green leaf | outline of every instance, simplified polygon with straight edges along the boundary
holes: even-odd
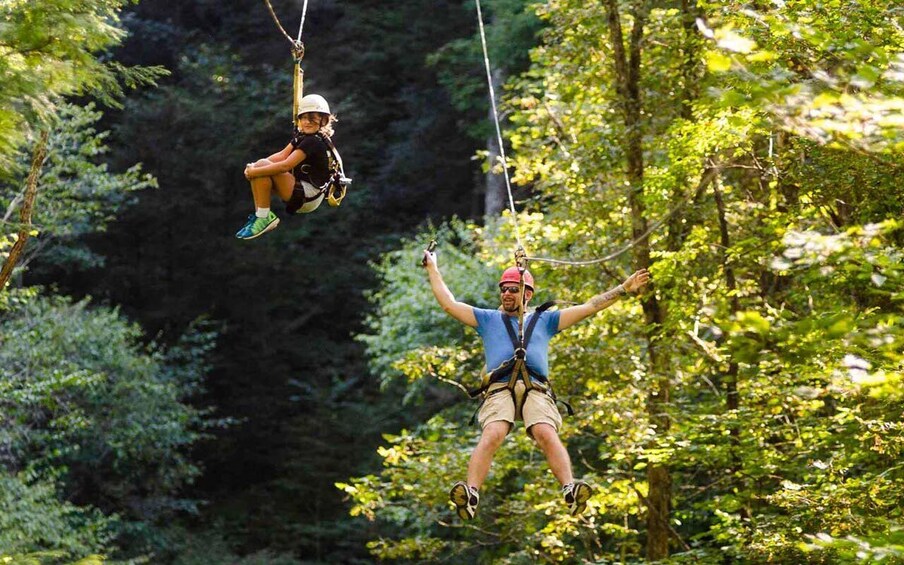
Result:
[[[717,51],[708,51],[705,56],[706,65],[709,70],[716,73],[729,71],[732,66],[732,62],[731,58]]]

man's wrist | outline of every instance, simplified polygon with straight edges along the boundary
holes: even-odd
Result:
[[[602,309],[620,298],[626,291],[625,287],[621,284],[611,289],[594,297],[590,300],[590,304],[597,309]]]

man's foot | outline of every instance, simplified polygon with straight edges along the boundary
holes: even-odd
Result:
[[[576,481],[573,483],[569,483],[563,487],[563,493],[566,504],[568,504],[570,514],[574,516],[582,514],[586,508],[587,502],[593,493],[592,488],[586,483],[582,481]]]
[[[254,215],[250,218],[248,223],[236,234],[236,237],[242,239],[253,239],[263,234],[276,228],[280,221],[274,212],[270,211],[266,217],[260,218]]]
[[[475,515],[479,501],[479,494],[476,488],[468,486],[465,482],[459,480],[452,488],[450,492],[450,499],[456,507],[457,514],[461,519],[466,520],[472,519]]]

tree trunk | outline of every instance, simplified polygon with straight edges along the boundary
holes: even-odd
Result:
[[[696,25],[696,19],[700,13],[694,0],[681,0],[681,22],[683,31],[681,49],[681,91],[679,101],[681,118],[689,121],[693,119],[693,103],[699,96],[699,78],[702,57],[700,53],[701,41]],[[673,214],[668,221],[668,228],[667,247],[669,251],[678,251],[689,233],[697,218],[693,217],[693,212],[703,191],[698,191],[689,209],[689,214]],[[677,185],[686,184],[687,179],[683,179]],[[676,191],[676,198],[680,195]]]
[[[40,135],[38,142],[35,148],[19,216],[20,222],[17,238],[0,270],[0,293],[5,288],[24,249],[31,230],[31,224],[33,205],[36,197],[38,180],[45,157],[48,138],[48,133],[45,129]]]
[[[731,449],[730,457],[731,461],[730,471],[736,478],[741,469],[740,444],[740,426],[738,422],[739,396],[737,388],[739,367],[736,359],[730,358],[728,367],[724,377],[724,383],[726,394],[726,411],[731,414],[733,423],[729,427],[729,434]],[[733,267],[729,261],[728,251],[731,245],[724,205],[719,178],[713,184],[713,191],[719,218],[720,238],[722,267],[726,282],[726,287],[730,297],[730,311],[734,316],[742,309],[736,292],[737,284]],[[739,512],[743,519],[749,519],[750,513],[746,506],[742,506]]]
[[[487,138],[486,144],[488,155],[489,169],[485,176],[484,209],[484,215],[489,219],[499,216],[506,207],[507,203],[507,194],[504,176],[501,171],[495,172],[501,154],[496,135],[495,128]],[[494,92],[499,92],[504,79],[503,72],[499,69],[494,69],[491,74]],[[493,109],[489,108],[489,121],[493,124]]]
[[[608,28],[612,45],[617,87],[626,129],[623,146],[627,162],[628,198],[632,220],[632,238],[640,241],[634,248],[633,265],[636,269],[647,268],[651,265],[649,241],[645,235],[648,225],[643,195],[644,163],[641,115],[642,104],[639,82],[643,32],[647,15],[646,8],[635,2],[632,9],[634,21],[626,54],[617,0],[607,0]],[[663,321],[663,311],[650,284],[642,300],[647,330],[648,351],[653,382],[647,400],[648,415],[659,436],[664,437],[668,434],[670,425],[666,410],[669,403],[670,385],[667,359],[657,351],[655,343]],[[651,561],[669,557],[670,521],[671,480],[668,465],[655,462],[647,467],[648,494],[647,539],[646,557]]]
[[[730,311],[734,316],[740,311],[739,300],[736,293],[737,284],[733,268],[728,259],[728,251],[730,247],[730,239],[721,190],[718,180],[713,185],[713,191],[719,218],[721,253],[722,268],[726,281],[726,285],[730,298]],[[734,359],[730,360],[725,382],[726,393],[727,397],[726,404],[728,411],[736,411],[739,406],[737,387],[738,364]],[[730,434],[734,451],[732,458],[736,467],[738,462],[737,450],[739,443],[739,429],[737,424],[733,424],[730,429]]]

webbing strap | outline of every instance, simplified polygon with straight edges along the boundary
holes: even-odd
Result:
[[[569,416],[574,416],[574,411],[570,404],[557,398],[547,377],[533,371],[526,365],[526,346],[529,342],[536,324],[540,318],[540,314],[555,305],[555,301],[548,301],[536,309],[523,335],[524,351],[524,358],[518,358],[517,353],[521,342],[508,320],[509,316],[501,312],[502,321],[512,342],[515,355],[487,374],[480,387],[468,391],[469,397],[474,398],[483,395],[482,399],[475,410],[470,420],[471,426],[475,422],[477,414],[489,396],[504,391],[511,393],[514,402],[516,401],[515,388],[518,379],[523,381],[526,387],[522,402],[523,403],[530,392],[540,392],[547,395],[556,403],[560,403],[564,405]],[[500,381],[505,377],[509,378],[508,385],[489,392],[489,387],[493,384]],[[534,386],[532,379],[537,379],[543,386]],[[518,407],[516,402],[516,411]]]
[[[510,381],[508,386],[498,388],[492,391],[488,391],[488,385],[469,393],[472,399],[482,394],[483,397],[474,411],[469,421],[469,425],[473,425],[481,408],[490,396],[503,392],[508,392],[511,394],[513,403],[516,408],[516,412],[523,407],[528,395],[532,392],[545,394],[551,398],[554,403],[561,404],[565,407],[566,411],[569,416],[574,416],[574,411],[571,405],[566,401],[557,398],[551,384],[545,380],[542,387],[532,386],[526,387],[522,400],[521,408],[518,406],[514,383],[518,380],[513,377]]]
[[[526,329],[523,335],[523,343],[519,339],[508,320],[510,317],[501,312],[502,321],[512,342],[513,348],[516,354],[519,348],[525,350],[525,355],[527,346],[529,343],[534,329],[542,313],[555,305],[555,301],[548,301],[536,309],[527,325]]]
[[[468,391],[469,397],[474,398],[486,392],[490,385],[503,379],[515,373],[517,361],[522,361],[523,370],[531,377],[547,384],[549,379],[545,376],[532,371],[526,364],[526,348],[524,359],[517,359],[517,352],[520,342],[505,314],[500,313],[503,317],[502,321],[512,342],[515,355],[485,375],[479,387]],[[554,305],[555,301],[549,301],[537,308],[524,333],[525,344],[528,343],[541,313],[547,310]],[[530,389],[531,383],[529,377],[525,382]],[[519,375],[514,375],[513,382],[522,373],[518,370]]]
[[[502,322],[507,332],[512,343],[514,353],[517,359],[518,349],[524,349],[523,345],[509,322],[510,317],[504,313],[500,312]]]

